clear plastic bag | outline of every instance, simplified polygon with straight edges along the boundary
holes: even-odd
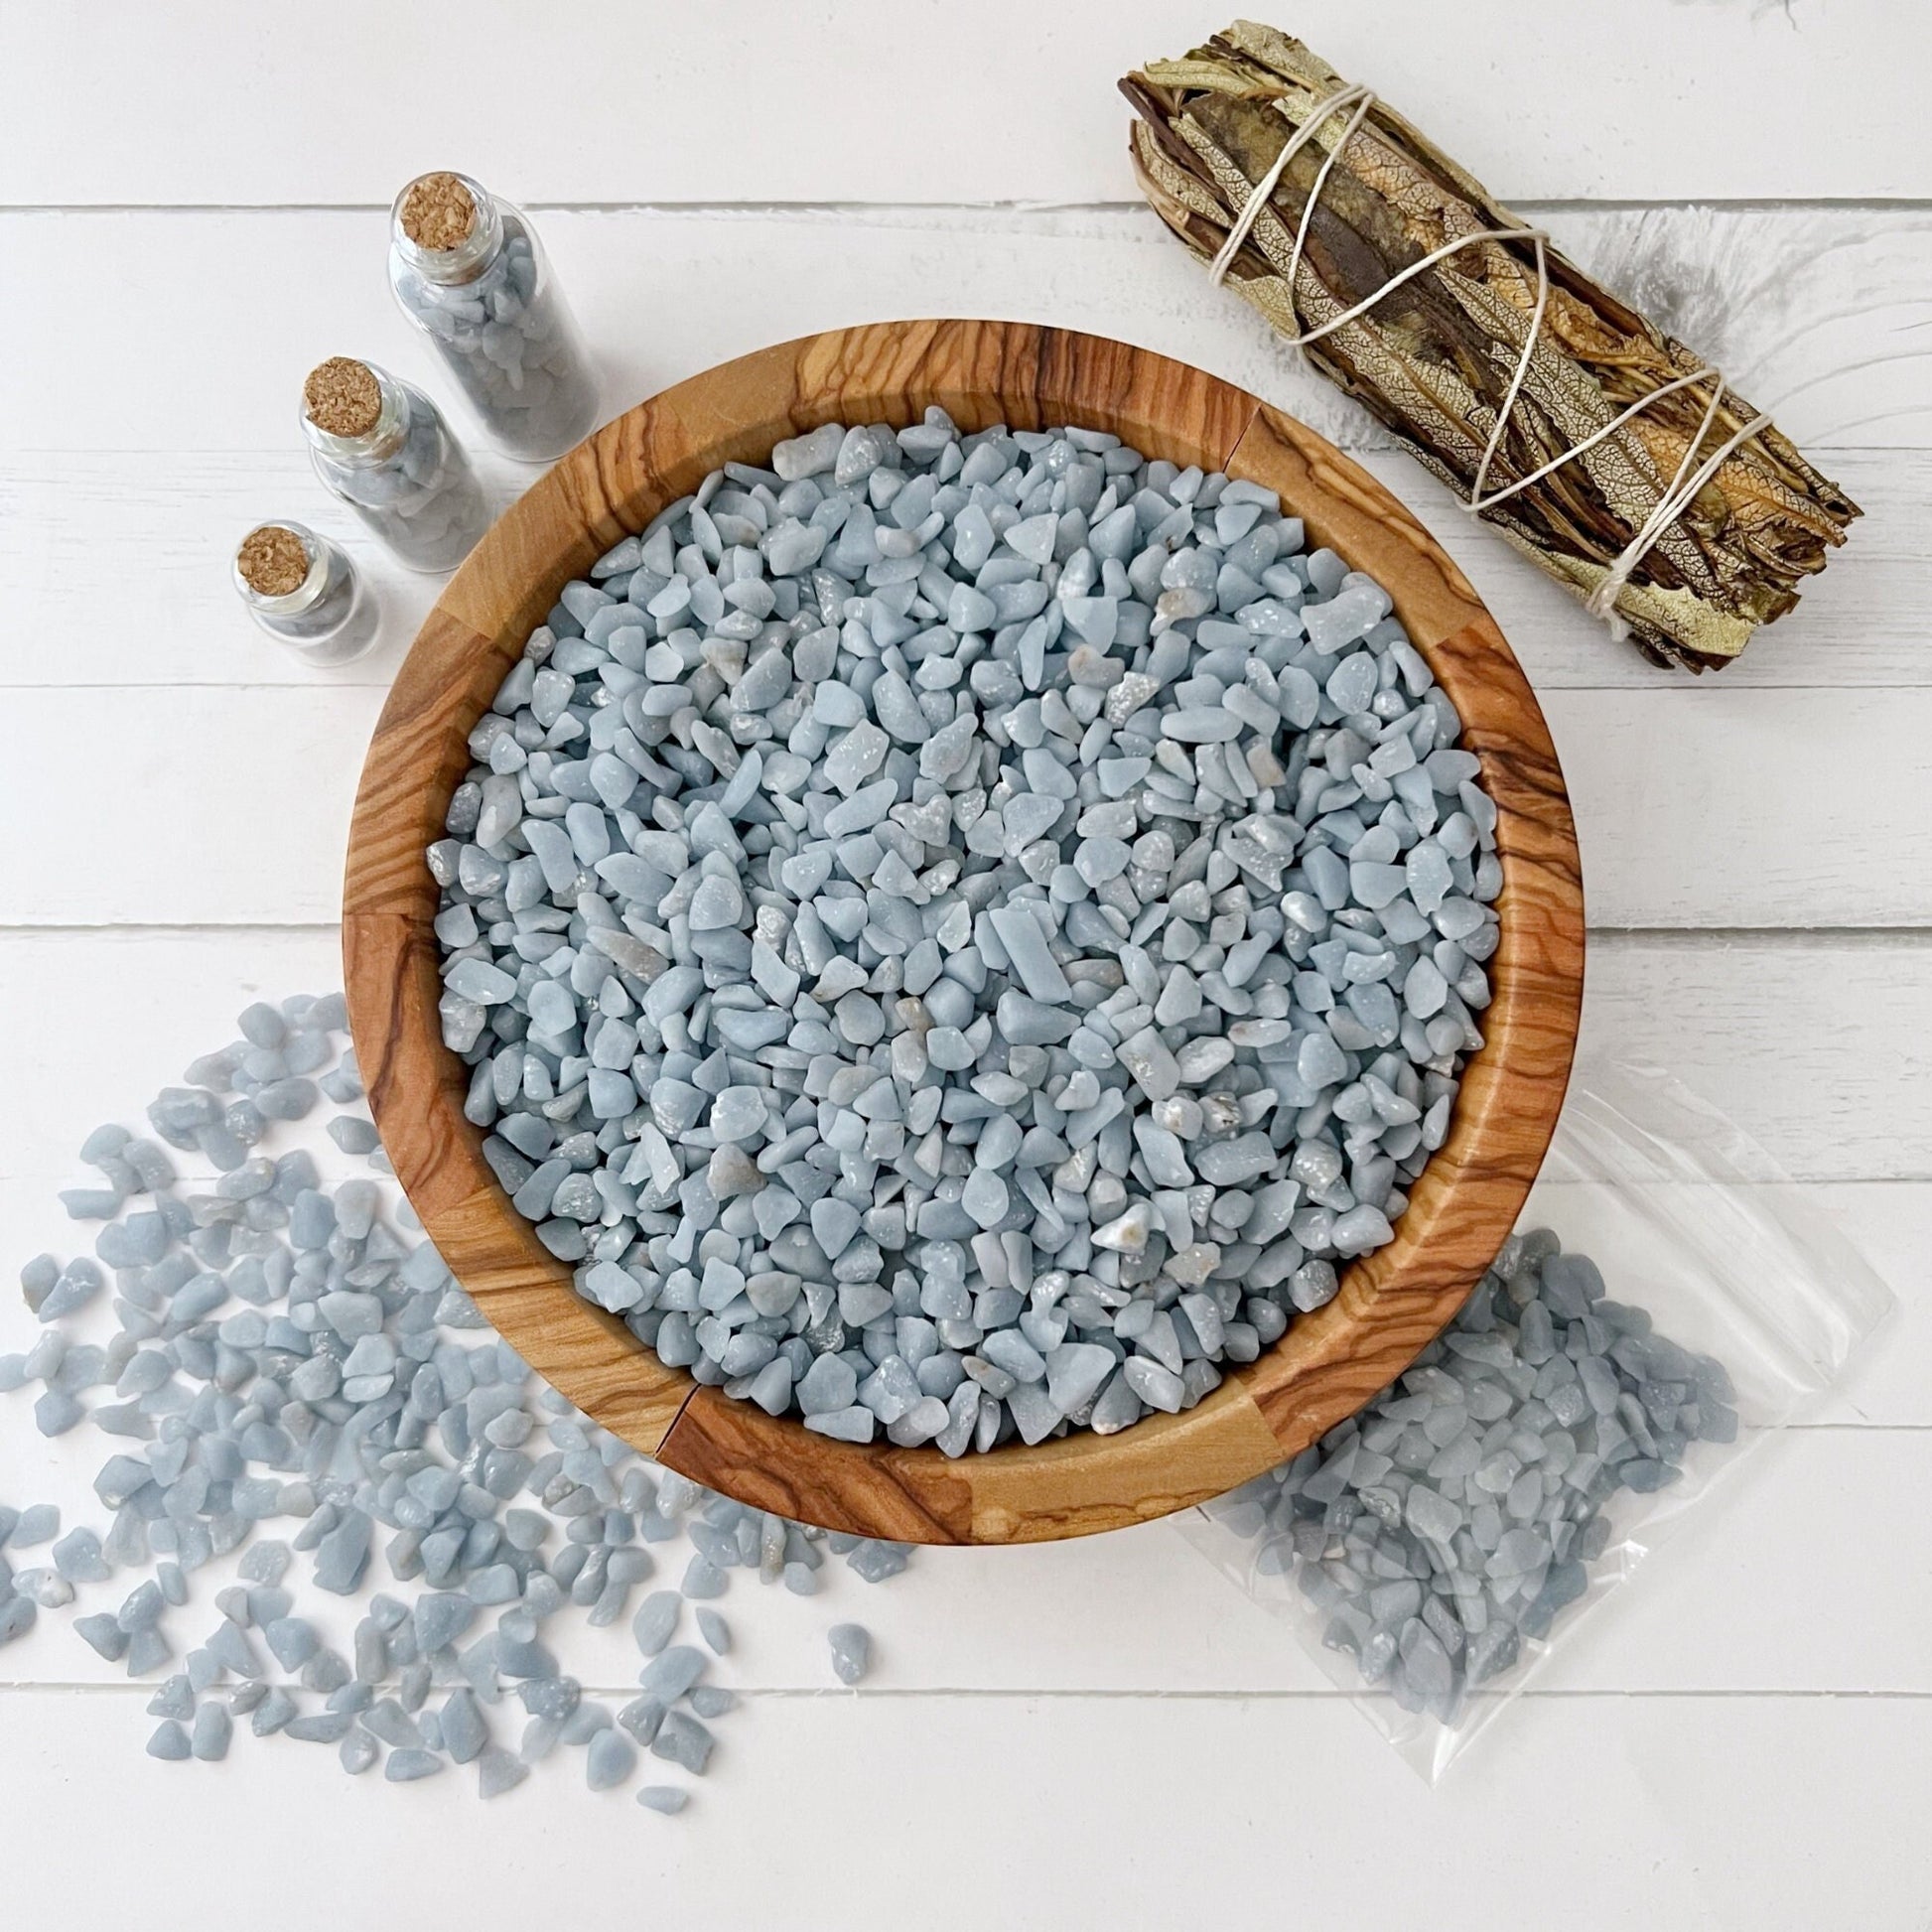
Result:
[[[1851,1238],[1724,1115],[1656,1068],[1606,1062],[1580,1071],[1518,1229],[1456,1321],[1391,1389],[1290,1463],[1179,1519],[1184,1533],[1225,1576],[1280,1617],[1409,1762],[1433,1783],[1531,1682],[1554,1648],[1709,1497],[1760,1460],[1755,1451],[1816,1405],[1895,1305],[1891,1293]]]

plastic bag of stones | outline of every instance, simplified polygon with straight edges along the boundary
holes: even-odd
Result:
[[[1554,1141],[1516,1229],[1453,1322],[1391,1387],[1291,1461],[1179,1520],[1189,1538],[1234,1584],[1274,1611],[1411,1764],[1433,1782],[1529,1685],[1550,1655],[1662,1542],[1744,1469],[1764,1466],[1759,1450],[1821,1400],[1894,1301],[1855,1242],[1726,1118],[1663,1072],[1605,1061],[1577,1074]]]

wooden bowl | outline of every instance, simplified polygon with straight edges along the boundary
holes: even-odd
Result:
[[[527,1361],[597,1421],[667,1466],[744,1502],[835,1529],[909,1542],[976,1543],[1058,1539],[1147,1520],[1217,1495],[1301,1449],[1390,1382],[1447,1323],[1507,1234],[1539,1167],[1565,1094],[1583,988],[1584,918],[1578,849],[1560,767],[1540,708],[1500,632],[1449,558],[1387,490],[1315,433],[1196,368],[1109,340],[1023,324],[951,320],[866,326],[802,339],[722,364],[638,405],[568,454],[497,522],[450,583],[405,660],[374,734],[356,801],[345,870],[345,946],[350,1022],[372,1109],[399,1178],[436,1247],[483,1311]],[[1504,878],[1485,1045],[1466,1066],[1449,1136],[1422,1175],[1391,1244],[1345,1269],[1337,1297],[1184,1415],[1152,1417],[1111,1438],[1088,1433],[947,1460],[936,1449],[839,1445],[664,1367],[619,1320],[586,1302],[497,1184],[462,1112],[468,1071],[440,1040],[436,889],[423,860],[470,760],[465,738],[566,582],[726,460],[763,461],[774,443],[830,421],[910,423],[935,402],[965,428],[1077,424],[1113,431],[1145,455],[1251,479],[1277,490],[1311,535],[1385,585],[1408,631],[1458,710],[1499,815],[1497,842]]]

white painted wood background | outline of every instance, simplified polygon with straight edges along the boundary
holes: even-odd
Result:
[[[0,1911],[6,1924],[119,1924],[131,1882],[145,1926],[445,1922],[490,1931],[552,1914],[689,1925],[1176,1926],[1217,1919],[1485,1927],[1532,1913],[1571,1925],[1926,1932],[1932,1912],[1932,165],[1921,98],[1932,48],[1919,0],[1309,0],[1282,23],[1388,96],[1570,249],[1717,358],[1869,512],[1824,581],[1723,680],[1670,679],[1614,646],[1221,297],[1132,195],[1115,75],[1220,23],[1163,0],[513,4],[340,0],[328,9],[95,3],[0,9],[0,1000],[11,1105],[0,1111],[0,1225],[6,1262],[73,1241],[52,1198],[87,1126],[137,1107],[248,1000],[332,983],[342,836],[367,727],[433,585],[382,564],[309,477],[295,425],[299,376],[324,353],[367,354],[445,390],[383,287],[383,208],[412,172],[461,164],[532,208],[607,370],[612,411],[722,356],[828,324],[974,311],[1094,328],[1196,361],[1298,411],[1365,458],[1452,545],[1544,695],[1579,809],[1591,910],[1589,1040],[1676,1065],[1862,1234],[1905,1306],[1885,1345],[1821,1417],[1579,1637],[1515,1717],[1433,1793],[1167,1525],[1052,1549],[928,1554],[892,1587],[800,1602],[739,1587],[733,1680],[748,1694],[698,1805],[669,1824],[555,1773],[484,1811],[462,1775],[407,1789],[344,1780],[331,1753],[241,1738],[224,1768],[155,1766],[142,1702],[56,1619],[0,1655]],[[248,627],[224,581],[225,550],[253,520],[298,516],[345,540],[387,600],[383,649],[333,677],[299,670]],[[83,1521],[97,1437],[42,1445],[21,1405],[0,1402],[0,1496],[60,1495]],[[827,1693],[821,1629],[841,1613],[872,1623],[882,1663],[860,1694]],[[620,1689],[626,1644],[587,1641],[572,1668]],[[33,1332],[12,1295],[0,1297],[0,1351]],[[530,474],[488,466],[505,497]]]

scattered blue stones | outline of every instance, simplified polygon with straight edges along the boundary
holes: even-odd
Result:
[[[342,1115],[330,1120],[326,1130],[330,1138],[345,1153],[357,1156],[371,1154],[381,1143],[372,1122],[355,1116]]]
[[[936,409],[915,427],[827,425],[712,476],[567,588],[470,738],[473,761],[427,860],[443,891],[444,1039],[473,1068],[467,1108],[499,1179],[582,1289],[676,1368],[843,1443],[932,1444],[949,1456],[1188,1408],[1337,1290],[1337,1266],[1390,1240],[1414,1179],[1447,1135],[1463,1058],[1480,1045],[1501,880],[1490,804],[1454,713],[1373,583],[1318,549],[1266,489],[1154,462],[1091,430],[961,433]]]
[[[50,1504],[28,1506],[17,1514],[8,1544],[16,1552],[51,1542],[60,1535],[61,1513],[57,1506]]]
[[[840,1682],[848,1686],[857,1686],[868,1673],[871,1661],[871,1639],[866,1627],[848,1622],[835,1625],[827,1632],[833,1669]]]
[[[638,1756],[637,1748],[621,1730],[607,1725],[599,1728],[589,1741],[586,1756],[586,1775],[589,1788],[595,1791],[610,1790],[625,1782],[635,1771]]]
[[[153,1628],[161,1616],[165,1601],[159,1584],[150,1580],[138,1586],[128,1594],[117,1614],[118,1625],[124,1631],[133,1634]]]
[[[714,1735],[702,1721],[673,1709],[667,1713],[649,1748],[654,1755],[679,1765],[693,1775],[705,1775],[715,1742]]]
[[[639,1682],[646,1693],[664,1703],[667,1707],[686,1694],[704,1673],[707,1663],[703,1652],[688,1644],[668,1648],[651,1659],[639,1676]]]
[[[122,1630],[112,1616],[104,1613],[95,1613],[75,1618],[74,1631],[107,1662],[118,1662],[125,1656],[129,1643],[129,1634]]]
[[[166,1761],[184,1761],[192,1755],[191,1738],[179,1720],[168,1719],[158,1725],[150,1737],[146,1749],[150,1756]]]
[[[343,1007],[335,996],[249,1008],[235,1045],[202,1057],[150,1112],[157,1131],[220,1173],[212,1189],[184,1191],[162,1150],[111,1127],[89,1135],[86,1155],[122,1191],[122,1204],[95,1237],[99,1255],[125,1254],[128,1222],[142,1222],[114,1291],[121,1333],[106,1347],[69,1333],[55,1300],[68,1282],[96,1294],[106,1278],[92,1260],[38,1257],[21,1271],[23,1297],[48,1322],[33,1350],[7,1361],[0,1387],[60,1397],[123,1446],[104,1460],[93,1489],[111,1525],[64,1528],[56,1505],[0,1506],[0,1645],[20,1638],[86,1589],[106,1585],[109,1603],[72,1616],[75,1635],[135,1679],[174,1666],[148,1703],[155,1757],[220,1761],[242,1718],[253,1735],[335,1746],[345,1773],[408,1782],[474,1762],[483,1797],[509,1791],[542,1756],[582,1751],[592,1789],[628,1782],[643,1748],[701,1775],[737,1697],[703,1677],[732,1634],[708,1600],[725,1594],[736,1570],[814,1588],[829,1550],[865,1582],[896,1574],[905,1547],[836,1538],[743,1506],[647,1462],[539,1384],[486,1326],[401,1206],[392,1218],[378,1182],[327,1183],[307,1152],[265,1153],[268,1122],[309,1112],[319,1089],[353,1100],[361,1082],[335,1057]],[[544,1626],[574,1608],[593,1626],[621,1621],[659,1561],[647,1546],[682,1539],[692,1550],[683,1589],[646,1594],[632,1621],[647,1690],[616,1713],[562,1674]],[[202,1569],[233,1552],[235,1581],[213,1593],[220,1620],[200,1646],[180,1643],[170,1625]],[[320,1591],[363,1600],[348,1658],[333,1649],[308,1611]],[[194,1137],[279,1087],[230,1167]],[[529,1713],[520,1755],[490,1741],[509,1691]],[[707,1259],[706,1290],[770,1302],[772,1282],[737,1280]],[[703,1644],[672,1646],[688,1594]],[[382,1164],[368,1134],[335,1134],[339,1146]],[[409,1593],[366,1592],[378,1566]],[[830,1355],[824,1372],[855,1384],[850,1364]],[[845,1242],[877,1241],[855,1212]],[[263,1532],[275,1518],[290,1522],[287,1541]]]
[[[218,1762],[226,1757],[232,1736],[232,1720],[228,1710],[220,1704],[203,1704],[196,1713],[191,1733],[192,1752],[196,1759],[205,1762]]]

